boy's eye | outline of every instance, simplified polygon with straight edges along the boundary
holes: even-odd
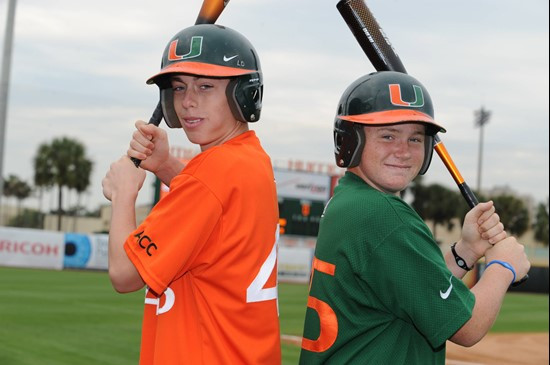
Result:
[[[175,91],[181,91],[186,89],[186,85],[184,83],[178,82],[172,82],[172,89]]]

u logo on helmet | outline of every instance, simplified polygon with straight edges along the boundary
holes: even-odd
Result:
[[[184,55],[178,55],[177,52],[178,39],[171,42],[169,48],[168,61],[174,61],[183,60],[197,57],[201,55],[202,51],[202,47],[203,37],[201,36],[193,36],[191,40],[190,49],[188,53]]]
[[[402,99],[401,88],[399,84],[390,84],[389,86],[390,96],[390,100],[392,104],[397,106],[416,107],[420,108],[424,106],[424,97],[423,92],[421,87],[417,85],[412,85],[414,91],[415,97],[414,102],[407,102]]]

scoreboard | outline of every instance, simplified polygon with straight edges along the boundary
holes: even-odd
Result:
[[[278,199],[279,212],[280,234],[285,234],[316,237],[319,229],[319,223],[325,206],[331,195],[337,180],[338,176],[314,172],[274,168]],[[154,202],[155,203],[168,193],[168,187],[161,183],[160,180],[156,179]],[[182,162],[186,163],[189,160],[181,158]]]
[[[306,236],[317,236],[320,219],[326,203],[329,199],[331,195],[333,179],[330,175],[301,171],[276,169],[274,171],[276,183],[279,206],[279,211],[281,234],[288,234]]]

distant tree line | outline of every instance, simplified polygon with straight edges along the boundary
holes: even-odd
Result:
[[[10,226],[43,228],[43,215],[41,207],[37,210],[22,209],[22,202],[30,196],[33,191],[39,193],[40,201],[43,193],[57,187],[57,208],[54,212],[58,215],[58,230],[61,230],[61,217],[65,214],[76,215],[83,212],[87,215],[93,215],[80,205],[80,198],[89,186],[93,163],[86,155],[86,151],[83,144],[73,139],[62,137],[40,145],[33,160],[34,176],[33,186],[13,175],[4,180],[4,196],[16,198],[17,214],[10,222],[4,222]],[[437,227],[442,226],[450,231],[458,220],[462,224],[465,215],[469,208],[458,191],[438,184],[424,185],[420,175],[408,189],[413,197],[411,205],[423,219],[433,222],[432,231],[437,238]],[[507,232],[516,236],[521,236],[531,227],[536,240],[548,246],[549,240],[549,203],[547,198],[546,202],[537,204],[535,216],[531,218],[523,200],[511,195],[484,196],[476,191],[476,195],[480,201],[493,200],[498,213]],[[77,194],[78,203],[67,211],[63,211],[63,189],[74,190]]]
[[[81,195],[89,188],[93,162],[86,155],[86,151],[84,145],[78,141],[67,137],[54,138],[50,143],[44,143],[39,146],[33,160],[34,175],[33,180],[33,186],[14,175],[10,175],[4,181],[3,196],[16,198],[17,204],[17,215],[5,224],[20,227],[42,228],[44,215],[40,206],[39,210],[22,209],[22,202],[34,192],[38,192],[40,203],[43,193],[52,190],[55,186],[57,190],[57,208],[54,212],[58,215],[57,228],[61,231],[61,219],[64,214],[70,213],[74,215],[81,211],[80,202]],[[63,208],[63,193],[65,189],[76,191],[78,200],[76,206],[66,213]]]
[[[411,205],[423,219],[431,221],[433,234],[437,238],[437,227],[442,226],[451,231],[458,220],[462,226],[466,214],[470,209],[460,193],[455,189],[450,189],[438,184],[423,185],[422,176],[419,176],[408,189],[413,197]],[[549,208],[548,197],[546,202],[537,204],[535,217],[531,217],[524,201],[510,194],[503,194],[492,196],[485,196],[479,192],[475,192],[479,201],[485,201],[492,200],[503,224],[507,232],[515,236],[522,236],[529,228],[533,229],[535,239],[547,246],[549,242]]]

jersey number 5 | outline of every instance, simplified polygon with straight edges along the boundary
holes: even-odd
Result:
[[[308,339],[304,337],[302,340],[302,348],[308,351],[315,352],[323,352],[329,349],[335,342],[338,334],[338,321],[335,313],[331,307],[325,302],[309,295],[308,298],[307,307],[312,309],[317,312],[320,320],[320,332],[319,337],[315,340]],[[310,286],[313,281],[313,278],[315,271],[334,276],[336,268],[335,265],[318,259],[315,256],[313,259]]]

